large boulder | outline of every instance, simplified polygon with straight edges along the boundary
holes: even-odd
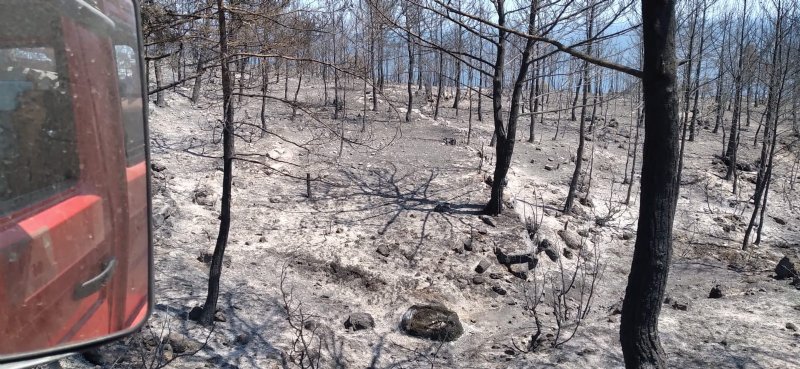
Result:
[[[403,315],[400,325],[401,330],[412,336],[430,339],[432,340],[449,342],[457,340],[463,333],[463,328],[457,314],[441,305],[414,305]]]
[[[797,269],[800,263],[796,257],[784,256],[778,263],[775,268],[776,278],[779,279],[787,279],[794,278],[800,275]]]

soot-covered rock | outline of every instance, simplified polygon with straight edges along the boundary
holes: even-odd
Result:
[[[463,328],[458,316],[456,313],[441,305],[414,305],[406,311],[401,320],[400,327],[402,331],[409,335],[439,341],[451,342],[457,340],[463,333]]]

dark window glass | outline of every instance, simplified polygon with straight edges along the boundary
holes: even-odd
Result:
[[[66,73],[66,63],[59,47],[38,45],[9,47],[0,43],[0,213],[5,213],[43,199],[74,183],[78,179],[79,167],[74,122]],[[9,24],[0,26],[0,36],[5,36]]]
[[[131,44],[115,44],[115,58],[117,66],[118,83],[124,127],[127,164],[130,166],[143,161],[145,157],[145,148],[143,122],[143,110],[140,79],[140,72],[138,62],[138,55],[134,46],[136,41],[131,39]],[[115,43],[121,41],[115,39]]]

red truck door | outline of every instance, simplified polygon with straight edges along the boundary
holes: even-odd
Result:
[[[112,283],[130,259],[119,260],[118,249],[129,241],[128,178],[119,94],[113,46],[107,36],[98,35],[72,19],[61,15],[50,1],[2,1],[0,8],[0,354],[29,351],[44,347],[94,338],[114,331],[112,320]]]

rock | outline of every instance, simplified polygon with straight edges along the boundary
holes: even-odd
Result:
[[[574,258],[573,257],[573,254],[571,250],[567,248],[562,249],[562,251],[565,258],[570,259]]]
[[[552,171],[556,169],[556,167],[555,166],[550,164],[546,164],[544,167],[544,169],[548,171]]]
[[[513,264],[509,266],[508,267],[509,272],[516,277],[525,280],[527,279],[528,271],[530,270],[529,268],[529,264],[525,263],[521,264]],[[532,266],[535,268],[535,265]]]
[[[193,202],[196,204],[206,206],[215,206],[216,198],[212,189],[208,186],[200,186],[195,189],[192,195]]]
[[[249,334],[245,333],[240,333],[239,335],[238,333],[234,339],[234,344],[238,346],[242,346],[248,344],[252,339],[252,338]]]
[[[566,245],[568,247],[575,250],[579,250],[582,249],[584,243],[582,238],[575,232],[570,230],[566,230],[562,229],[557,232],[562,239]]]
[[[194,352],[198,351],[202,348],[204,344],[198,341],[194,340],[183,334],[176,332],[172,332],[162,339],[162,343],[166,344],[170,344],[174,353],[180,354],[188,352]]]
[[[474,270],[478,273],[483,273],[488,270],[491,266],[491,262],[488,259],[484,258],[480,260],[480,261],[476,266]]]
[[[221,322],[226,322],[227,320],[226,316],[225,315],[221,310],[217,310],[214,315],[214,321]]]
[[[629,240],[633,238],[634,237],[632,233],[630,232],[622,232],[624,233],[620,236],[622,240]]]
[[[798,329],[798,328],[794,323],[790,322],[789,322],[785,324],[786,329],[793,331],[797,331]]]
[[[710,292],[708,296],[710,298],[716,299],[721,298],[724,296],[722,286],[718,284],[713,287]]]
[[[457,340],[463,333],[463,328],[457,314],[441,305],[414,305],[405,312],[401,320],[400,327],[402,331],[409,335],[439,341],[451,342]]]
[[[500,286],[495,285],[495,286],[492,287],[492,290],[499,295],[506,295],[507,293],[507,291],[503,288]]]
[[[472,238],[468,238],[463,241],[463,247],[465,251],[472,251],[474,250],[473,245],[473,240]]]
[[[267,242],[267,238],[265,236],[261,236],[259,239],[260,244],[261,243],[263,243]]]
[[[531,255],[527,254],[507,254],[499,247],[495,247],[494,251],[498,261],[501,264],[508,266],[515,264],[533,264],[533,267],[535,267],[537,261]]]
[[[152,171],[157,172],[161,172],[165,170],[166,170],[166,168],[163,164],[152,162],[150,166]]]
[[[780,280],[784,279],[793,278],[799,275],[798,270],[797,272],[798,260],[795,258],[790,258],[787,254],[779,261],[775,268],[776,278]]]
[[[772,216],[773,219],[777,224],[782,225],[786,225],[786,221],[780,217]]]
[[[495,280],[502,279],[502,275],[499,273],[490,273],[489,276],[490,278]]]
[[[486,224],[492,227],[496,227],[496,224],[493,218],[487,215],[482,215],[478,218]]]
[[[362,312],[350,314],[344,323],[344,327],[352,331],[356,331],[368,329],[371,329],[375,327],[375,323],[373,318],[370,314]]]
[[[547,239],[542,239],[537,248],[537,254],[544,252],[549,257],[551,261],[557,261],[559,257],[558,252],[552,243]]]
[[[472,283],[476,285],[480,285],[485,283],[485,277],[482,275],[475,275],[472,279]]]
[[[385,244],[381,244],[376,250],[377,253],[385,257],[387,257],[390,255],[391,251],[391,249]]]
[[[667,296],[664,300],[664,304],[667,304],[673,308],[673,309],[683,311],[687,311],[690,305],[689,301],[685,299],[681,298],[676,298],[671,296]]]

